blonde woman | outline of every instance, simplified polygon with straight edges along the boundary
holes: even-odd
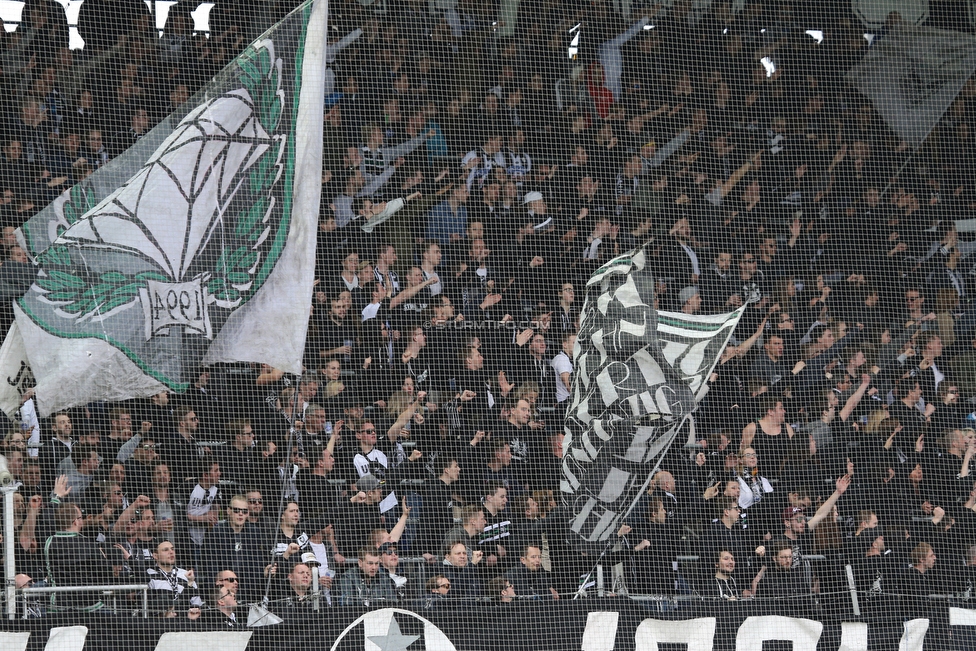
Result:
[[[873,434],[879,432],[881,424],[888,416],[887,410],[877,410],[870,413],[866,424],[864,430],[867,434]]]

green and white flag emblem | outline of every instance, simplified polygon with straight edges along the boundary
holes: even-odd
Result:
[[[41,270],[31,290],[15,304],[16,320],[0,352],[0,369],[7,378],[20,378],[25,365],[33,372],[40,415],[101,399],[115,400],[186,389],[188,370],[196,365],[236,361],[262,362],[292,373],[300,372],[311,300],[320,187],[326,3],[321,0],[305,4],[259,38],[187,104],[181,117],[171,116],[145,137],[159,144],[143,158],[137,170],[96,204],[97,190],[92,184],[76,186],[25,226],[21,233]],[[9,413],[19,407],[20,385],[9,379],[0,387],[0,406]]]

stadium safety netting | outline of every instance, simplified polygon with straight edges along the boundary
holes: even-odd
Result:
[[[976,4],[959,0],[718,1],[434,0],[189,1],[0,0],[0,333],[0,493],[3,497],[3,649],[331,649],[379,651],[901,649],[976,649],[976,117]]]

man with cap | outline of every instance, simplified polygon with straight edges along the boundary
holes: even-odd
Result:
[[[683,288],[679,293],[679,297],[680,309],[682,313],[691,315],[698,313],[701,305],[701,297],[697,286],[690,285]]]
[[[559,279],[555,263],[546,264],[546,260],[555,260],[565,250],[556,233],[556,222],[550,214],[543,193],[538,191],[526,192],[522,204],[528,208],[524,216],[515,215],[511,222],[513,226],[511,247],[501,253],[501,258],[519,260],[520,273],[517,278],[517,287],[521,290],[523,300],[542,308],[547,301],[552,299],[554,286],[558,286]]]

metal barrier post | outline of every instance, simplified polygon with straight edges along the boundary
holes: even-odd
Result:
[[[312,578],[312,605],[314,611],[318,612],[320,608],[320,593],[319,570],[319,566],[316,565],[311,568]]]
[[[855,615],[859,617],[861,614],[857,594],[856,586],[855,584],[851,565],[847,564],[845,567],[848,584],[851,596],[853,611]]]
[[[20,486],[20,482],[15,482],[2,488],[4,500],[4,530],[5,564],[4,570],[7,617],[12,620],[16,617],[16,593],[15,578],[16,574],[15,563],[15,543],[16,537],[14,523],[14,494]],[[4,462],[4,471],[7,466]]]

